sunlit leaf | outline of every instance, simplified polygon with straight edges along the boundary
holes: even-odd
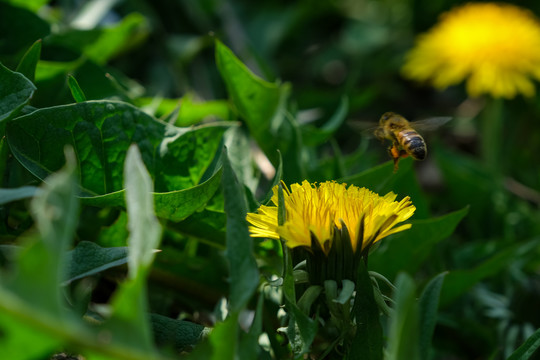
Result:
[[[178,128],[167,125],[158,121],[126,103],[109,101],[90,101],[81,103],[38,110],[8,123],[6,131],[9,143],[15,157],[32,173],[42,179],[62,166],[63,162],[60,155],[65,145],[73,146],[77,154],[80,171],[82,192],[84,196],[96,196],[115,192],[123,188],[123,164],[127,150],[131,143],[135,143],[139,146],[143,160],[153,177],[157,193],[184,189],[198,184],[214,158],[221,141],[221,135],[228,128],[227,124],[206,125],[195,128]]]
[[[64,47],[81,53],[98,64],[103,64],[115,56],[139,44],[148,34],[149,28],[145,17],[137,13],[133,13],[128,15],[115,25],[107,27],[100,27],[89,30],[78,30],[72,29],[69,32],[57,33],[45,39],[45,45],[49,46]]]
[[[246,123],[252,135],[256,140],[261,148],[275,165],[277,160],[276,149],[281,147],[277,145],[277,138],[276,120],[284,118],[284,102],[289,92],[289,86],[265,81],[251,72],[222,42],[216,41],[216,60],[219,71],[226,84],[230,96],[239,113]]]
[[[67,79],[70,90],[73,97],[76,102],[82,102],[86,101],[86,98],[76,79],[72,75],[68,75],[68,79]]]
[[[34,12],[37,12],[41,7],[50,2],[50,0],[7,0],[6,2],[19,7],[23,7]]]

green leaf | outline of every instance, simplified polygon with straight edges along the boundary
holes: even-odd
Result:
[[[371,168],[360,173],[339,179],[339,182],[344,182],[348,184],[353,184],[361,187],[365,187],[375,192],[383,194],[392,190],[394,186],[400,182],[404,178],[412,174],[411,168],[412,170],[413,159],[407,158],[399,162],[399,167],[396,173],[393,172],[393,161],[389,161],[377,166]]]
[[[253,251],[253,242],[250,236],[246,219],[247,211],[247,205],[242,184],[238,180],[229,162],[226,150],[224,150],[222,157],[224,172],[222,182],[223,191],[225,199],[225,212],[227,216],[227,229],[226,242],[227,248],[226,253],[230,268],[230,311],[234,312],[238,312],[243,309],[255,291],[259,283],[259,274]]]
[[[419,309],[420,319],[419,323],[420,327],[419,341],[420,357],[423,360],[429,360],[429,351],[431,347],[431,341],[437,320],[437,310],[439,303],[439,298],[445,276],[449,273],[445,272],[436,276],[428,283],[423,291],[418,303]]]
[[[340,127],[343,123],[348,113],[348,97],[342,97],[337,109],[330,119],[319,128],[312,126],[305,126],[301,128],[304,145],[309,146],[314,146],[319,145],[329,140],[332,136]]]
[[[67,151],[67,166],[59,172],[49,177],[31,203],[31,211],[35,219],[40,240],[27,240],[27,246],[18,250],[14,272],[0,277],[0,330],[3,336],[0,336],[0,347],[3,355],[19,359],[35,358],[59,346],[65,340],[54,335],[53,331],[44,331],[51,323],[60,328],[68,324],[64,315],[65,309],[59,287],[64,265],[63,255],[73,238],[78,218],[78,202],[75,194],[76,190],[74,154]],[[29,341],[33,346],[26,348]]]
[[[525,360],[532,359],[535,354],[538,355],[536,352],[537,349],[540,348],[540,329],[537,329],[526,341],[525,343],[520,346],[517,350],[512,353],[508,360]]]
[[[150,176],[145,167],[140,153],[136,145],[132,145],[129,149],[126,159],[124,174],[126,193],[126,204],[128,216],[128,228],[130,232],[130,236],[128,242],[129,251],[128,256],[129,274],[132,279],[141,276],[141,270],[144,273],[149,270],[151,264],[155,256],[153,250],[158,248],[161,240],[161,235],[162,231],[161,226],[155,214],[152,194],[153,186]]]
[[[42,288],[40,301],[48,311],[54,314],[60,314],[62,310],[61,294],[57,289],[62,280],[65,264],[64,253],[72,242],[78,220],[79,202],[75,195],[77,188],[75,173],[76,169],[74,152],[66,149],[66,166],[63,170],[48,177],[41,191],[31,201],[31,212],[35,220],[41,240],[37,243],[21,252],[18,262],[18,270],[12,284],[19,296],[31,302],[35,299],[35,294],[38,288]],[[35,275],[37,269],[39,276]]]
[[[254,157],[252,154],[252,142],[244,128],[236,127],[228,130],[224,137],[230,163],[237,177],[252,193],[256,192],[260,177],[256,172],[254,166]]]
[[[68,75],[68,85],[69,87],[74,100],[79,103],[79,102],[83,102],[86,101],[86,98],[76,79],[71,75]]]
[[[7,359],[29,360],[39,358],[43,358],[43,354],[49,354],[62,345],[62,340],[49,333],[41,331],[36,331],[34,324],[23,321],[21,321],[21,317],[11,313],[12,309],[5,309],[11,304],[8,300],[9,293],[3,293],[0,288],[0,296],[3,300],[0,304],[0,331],[2,335],[0,338],[0,347],[2,350],[2,356]],[[18,300],[12,299],[11,303]],[[23,315],[29,315],[28,313]]]
[[[104,64],[109,60],[119,54],[125,52],[138,45],[145,39],[149,32],[149,24],[143,15],[137,13],[133,13],[126,16],[118,23],[109,27],[104,27],[87,30],[80,30],[72,29],[68,32],[58,33],[54,34],[46,39],[45,45],[51,47],[67,48],[85,55],[88,58],[98,64]]]
[[[238,334],[239,330],[238,325],[238,314],[233,312],[225,321],[217,323],[216,325],[209,335],[207,340],[200,344],[190,356],[191,359],[198,360],[232,360],[236,359],[236,355],[238,348]]]
[[[409,229],[382,240],[379,248],[369,256],[370,268],[374,271],[385,274],[388,278],[394,278],[399,271],[405,271],[411,274],[416,273],[428,258],[434,245],[450,236],[468,211],[468,206],[462,209],[440,217],[421,220],[411,221],[412,227]],[[409,260],[414,258],[414,262]],[[387,259],[393,259],[389,262]]]
[[[22,58],[17,66],[16,71],[24,75],[28,79],[33,82],[34,81],[36,68],[41,55],[42,41],[38,39],[27,51]]]
[[[0,205],[2,205],[10,202],[27,198],[32,197],[39,193],[40,189],[36,187],[32,186],[24,186],[19,188],[7,189],[0,189]]]
[[[189,188],[189,189],[160,193],[153,193],[154,197],[154,204],[158,217],[167,219],[177,222],[185,219],[206,205],[219,188],[221,184],[222,171],[220,169],[209,179],[203,183]],[[87,205],[104,207],[108,206],[125,207],[124,194],[126,190],[123,190],[101,196],[87,197],[82,197],[82,202]]]
[[[16,115],[31,98],[36,88],[28,79],[21,74],[12,71],[0,64],[0,122],[7,120]]]
[[[469,269],[463,269],[451,271],[446,277],[441,294],[441,299],[440,301],[441,307],[448,305],[466,292],[476,284],[487,277],[493,276],[510,265],[514,259],[519,258],[535,250],[540,244],[539,239],[522,244],[517,244],[508,247],[498,252],[494,255],[473,268]]]
[[[85,277],[97,274],[110,268],[122,265],[127,263],[128,255],[127,247],[121,247],[103,248],[93,242],[85,241],[81,241],[74,249],[67,253],[67,270],[65,283],[69,283],[75,280]]]
[[[25,8],[33,12],[36,12],[42,7],[50,2],[50,0],[5,0],[6,2],[11,4],[15,6]]]
[[[239,113],[246,123],[252,135],[266,155],[271,160],[273,164],[277,164],[276,149],[280,149],[276,127],[283,117],[285,101],[289,93],[289,86],[265,81],[251,72],[222,42],[216,41],[216,62],[221,75],[224,80],[231,98]]]
[[[194,93],[188,93],[180,99],[156,98],[139,98],[135,99],[135,103],[139,106],[149,110],[157,116],[162,117],[174,113],[178,110],[174,118],[174,124],[181,127],[194,125],[205,119],[217,118],[223,120],[228,120],[232,118],[230,106],[227,100],[214,100],[206,101],[196,100]]]
[[[194,128],[178,128],[164,124],[126,103],[110,101],[90,101],[82,103],[60,106],[38,110],[8,123],[6,129],[7,138],[14,156],[32,173],[42,179],[62,166],[63,161],[60,155],[65,145],[73,145],[77,154],[80,170],[82,192],[84,196],[106,195],[123,189],[123,166],[126,152],[131,143],[136,143],[139,147],[146,166],[152,174],[157,192],[166,192],[184,189],[197,185],[212,162],[221,143],[221,136],[229,125],[225,123],[205,125]]]
[[[362,260],[359,264],[356,286],[356,293],[352,313],[356,321],[356,333],[347,355],[347,360],[359,360],[363,359],[376,360],[383,360],[383,336],[380,318],[379,310],[374,298],[372,282],[366,267]]]
[[[126,202],[130,235],[128,241],[128,280],[122,284],[113,297],[112,304],[112,315],[104,325],[110,331],[114,341],[150,354],[155,353],[151,335],[149,320],[147,313],[146,286],[147,276],[155,255],[153,250],[159,247],[162,230],[154,212],[152,193],[152,181],[149,174],[144,166],[141,155],[136,145],[131,145],[126,158],[124,173],[126,192]],[[125,329],[131,329],[127,333]]]
[[[260,359],[260,353],[259,338],[262,332],[263,328],[263,310],[264,294],[261,292],[258,299],[257,306],[255,312],[254,318],[248,333],[246,334],[241,334],[238,351],[238,359]]]
[[[395,304],[394,311],[390,319],[389,340],[387,358],[389,360],[396,360],[405,359],[412,360],[419,359],[419,318],[418,305],[416,301],[416,287],[412,278],[407,273],[400,273],[397,278],[394,298]]]
[[[157,314],[151,314],[151,322],[156,344],[161,347],[167,347],[171,346],[178,352],[189,350],[194,347],[209,330],[203,326],[192,322],[173,319]]]

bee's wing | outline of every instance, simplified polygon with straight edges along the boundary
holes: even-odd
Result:
[[[432,117],[430,118],[418,121],[412,122],[410,124],[415,130],[426,131],[431,131],[436,129],[450,121],[453,117]]]
[[[373,138],[375,137],[374,132],[375,134],[375,130],[379,128],[379,125],[372,122],[362,121],[349,121],[348,124],[352,129],[359,133],[364,138]]]

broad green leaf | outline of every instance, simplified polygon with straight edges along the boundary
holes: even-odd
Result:
[[[31,81],[34,81],[36,68],[41,54],[42,40],[37,40],[27,51],[17,66],[16,71],[22,74]]]
[[[511,264],[513,260],[533,251],[540,245],[540,241],[536,240],[521,244],[519,243],[501,250],[490,258],[484,261],[475,267],[470,269],[462,269],[450,271],[446,278],[442,289],[440,303],[442,307],[448,305],[466,292],[476,284],[486,278],[494,275],[506,268]]]
[[[157,314],[151,314],[151,322],[155,341],[158,346],[164,347],[168,347],[172,346],[176,351],[180,352],[192,349],[210,330],[201,325],[187,321],[177,320]]]
[[[250,132],[266,155],[273,163],[277,164],[276,149],[285,150],[278,145],[286,143],[277,138],[279,127],[284,115],[284,104],[289,92],[289,86],[265,81],[251,72],[225,45],[216,40],[216,62],[221,75],[224,80],[233,103],[249,128]]]
[[[86,98],[76,79],[72,75],[68,75],[68,79],[67,79],[70,90],[74,100],[79,103],[79,102],[83,102],[86,101]]]
[[[10,118],[17,114],[28,102],[31,98],[36,88],[26,77],[19,73],[13,72],[0,64],[0,122],[1,122]]]
[[[93,196],[109,194],[121,190],[123,186],[123,166],[126,152],[131,143],[135,143],[139,146],[143,160],[153,176],[157,193],[184,189],[197,185],[212,162],[216,152],[220,145],[223,132],[228,128],[227,124],[204,125],[196,128],[178,128],[164,124],[126,103],[110,101],[90,101],[81,103],[42,109],[8,123],[6,129],[7,137],[13,154],[28,170],[41,179],[61,167],[63,162],[60,155],[65,145],[72,145],[77,153],[83,196]]]
[[[253,251],[253,242],[248,230],[248,225],[246,220],[247,210],[247,205],[243,186],[238,180],[232,168],[225,149],[222,156],[224,171],[222,182],[223,191],[225,199],[225,212],[227,216],[227,231],[226,242],[227,248],[226,253],[230,268],[230,312],[238,312],[243,309],[257,288],[259,283],[259,274]]]
[[[390,319],[390,326],[388,338],[389,340],[387,358],[389,360],[402,360],[400,359],[414,360],[419,359],[419,316],[418,305],[416,301],[416,287],[412,278],[407,273],[400,273],[397,278],[394,299],[395,303],[394,310]]]
[[[50,32],[50,25],[35,14],[23,8],[11,5],[2,1],[0,4],[0,34],[2,34],[2,40],[0,43],[0,55],[4,58],[12,57],[8,63],[10,67],[15,67],[23,54],[36,40],[45,38]]]
[[[335,113],[319,128],[312,126],[313,125],[301,127],[303,141],[306,146],[314,146],[319,145],[329,140],[332,136],[339,128],[343,123],[348,113],[348,98],[343,96]]]
[[[360,360],[364,359],[379,360],[383,360],[383,336],[380,318],[379,310],[374,298],[372,282],[364,262],[360,261],[356,283],[356,293],[352,313],[356,321],[356,334],[350,347],[346,359],[349,360]]]
[[[380,246],[369,256],[370,268],[375,271],[384,274],[389,278],[394,278],[399,271],[405,271],[411,274],[416,273],[420,268],[425,260],[427,260],[434,245],[450,236],[468,211],[468,207],[437,218],[432,218],[424,220],[411,221],[412,227],[406,231],[400,232],[388,238],[383,239]],[[392,259],[391,262],[386,259]]]
[[[438,309],[440,293],[444,279],[448,272],[444,272],[434,277],[425,287],[419,300],[419,317],[420,315],[419,324],[419,340],[420,358],[423,360],[429,360],[429,353],[431,346],[431,342],[437,319],[437,309]]]
[[[520,346],[507,360],[523,360],[534,359],[533,356],[538,355],[537,351],[540,346],[540,329],[537,329],[534,334],[533,334],[527,339],[525,343]]]
[[[222,171],[220,169],[209,179],[203,183],[184,190],[173,191],[161,193],[154,193],[154,204],[157,216],[177,222],[185,219],[192,214],[206,205],[219,188],[221,183],[221,177]],[[83,197],[82,200],[84,204],[103,207],[110,206],[125,207],[124,195],[125,189],[105,195],[90,197]]]
[[[10,202],[27,198],[32,197],[40,192],[39,188],[32,186],[24,186],[19,188],[7,189],[0,189],[0,205],[2,205]]]
[[[65,283],[69,283],[75,280],[85,277],[97,274],[110,268],[122,265],[127,263],[128,255],[127,247],[119,247],[103,248],[93,242],[85,241],[81,241],[74,249],[67,253],[66,260],[67,267]]]

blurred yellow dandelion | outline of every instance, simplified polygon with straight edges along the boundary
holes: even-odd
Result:
[[[288,247],[312,247],[312,238],[319,242],[320,246],[327,256],[332,245],[335,229],[342,229],[342,223],[346,226],[350,237],[352,249],[355,253],[359,247],[361,252],[368,246],[391,234],[411,228],[411,224],[397,225],[411,217],[416,210],[408,196],[399,201],[395,201],[397,196],[393,193],[381,196],[365,188],[360,188],[352,185],[347,188],[346,184],[342,184],[331,181],[315,184],[305,181],[301,184],[292,184],[289,190],[283,185],[286,214],[286,221],[282,226],[278,226],[278,185],[273,188],[272,206],[261,205],[257,213],[248,213],[247,220],[251,225],[250,230],[252,237],[262,237],[274,239],[282,238]],[[360,230],[363,221],[363,235]]]
[[[535,89],[531,78],[540,79],[540,24],[536,17],[529,11],[513,5],[500,3],[468,3],[442,15],[440,21],[427,33],[420,35],[415,46],[407,55],[402,71],[405,77],[421,81],[431,81],[436,88],[442,89],[465,80],[468,94],[475,97],[485,93],[497,98],[513,98],[519,93],[529,97],[534,95]]]

